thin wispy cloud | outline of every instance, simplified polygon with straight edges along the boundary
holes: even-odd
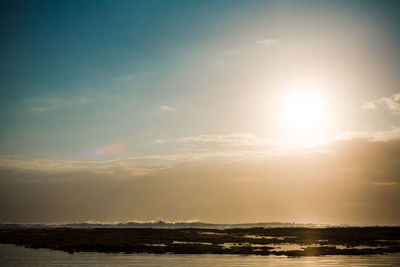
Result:
[[[391,127],[393,128],[387,130],[381,131],[370,132],[364,131],[348,131],[342,132],[338,134],[333,138],[328,142],[333,142],[342,140],[353,140],[357,139],[360,140],[364,140],[374,142],[383,142],[400,139],[400,127]]]
[[[177,110],[173,107],[166,105],[160,105],[158,109],[160,111],[169,112],[173,112]]]
[[[281,42],[280,39],[263,39],[265,40],[260,40],[256,41],[256,44],[261,45],[267,47],[275,46],[279,44]]]
[[[15,172],[29,174],[33,174],[27,176],[36,176],[37,173],[42,174],[43,181],[47,180],[46,177],[52,178],[62,174],[72,174],[71,177],[85,173],[93,175],[107,175],[117,177],[131,177],[142,176],[150,173],[155,169],[159,168],[161,164],[147,164],[144,160],[139,158],[129,157],[112,160],[101,161],[93,160],[83,160],[79,159],[71,160],[32,159],[6,158],[2,157],[0,160],[0,170],[11,172]]]
[[[400,139],[400,127],[393,127],[386,130],[366,132],[368,131],[346,131],[338,133],[332,137],[315,140],[315,142],[305,143],[304,140],[286,138],[261,138],[252,133],[243,133],[217,134],[206,134],[194,136],[188,136],[170,140],[158,139],[153,142],[156,144],[163,144],[167,143],[188,145],[195,146],[199,146],[212,144],[223,147],[252,147],[265,149],[267,147],[286,147],[299,148],[304,147],[311,148],[319,145],[328,144],[340,140],[363,139],[370,141],[385,141],[397,139]]]
[[[83,97],[69,98],[65,98],[43,97],[38,97],[40,98],[35,98],[28,100],[28,102],[30,106],[30,110],[34,112],[44,112],[57,109],[71,107],[71,106],[80,105],[84,105],[94,101],[94,99]]]
[[[265,140],[258,138],[253,134],[243,133],[231,133],[233,134],[221,135],[203,135],[187,137],[181,138],[176,141],[183,143],[214,143],[219,145],[228,146],[252,146],[264,144]]]
[[[377,105],[373,102],[367,102],[363,104],[362,108],[368,110],[373,110],[377,108]]]
[[[254,159],[263,159],[291,154],[302,153],[313,153],[317,151],[325,151],[328,146],[337,142],[360,140],[364,142],[386,142],[400,139],[400,127],[394,127],[387,130],[367,132],[368,131],[349,131],[341,132],[331,137],[307,141],[295,139],[273,138],[262,138],[250,133],[212,134],[193,136],[189,136],[173,139],[159,139],[151,143],[155,145],[163,144],[163,148],[168,153],[184,155],[188,158],[205,158],[213,156],[224,157],[239,160],[245,159],[249,160]]]
[[[179,171],[181,167],[190,164],[211,164],[223,165],[235,162],[240,165],[244,165],[254,162],[263,162],[267,164],[276,164],[277,171],[284,166],[288,167],[296,162],[306,160],[310,157],[310,162],[316,162],[328,160],[334,162],[343,155],[351,155],[354,162],[348,162],[342,166],[335,166],[344,170],[354,167],[362,170],[370,168],[358,160],[360,156],[374,158],[382,163],[381,168],[388,168],[384,172],[399,172],[394,168],[400,160],[397,153],[400,149],[400,129],[392,130],[384,139],[385,133],[378,133],[374,136],[360,138],[361,135],[338,139],[320,146],[319,150],[311,147],[305,154],[303,150],[293,150],[283,154],[277,154],[274,158],[266,149],[256,150],[204,150],[198,151],[192,150],[185,153],[151,154],[138,157],[125,157],[112,160],[86,160],[80,159],[70,160],[30,159],[7,157],[0,157],[0,171],[12,174],[8,177],[27,177],[28,181],[32,177],[39,181],[55,180],[60,176],[64,180],[68,180],[76,176],[80,177],[85,174],[96,175],[106,175],[111,178],[126,177],[140,177],[156,174],[167,170],[174,171]],[[400,182],[397,178],[393,180],[393,176],[375,176],[371,175],[372,182]],[[301,175],[302,169],[300,168],[296,174]],[[114,150],[120,150],[120,146],[115,146]],[[210,138],[200,137],[207,142]],[[386,137],[391,134],[391,138]]]

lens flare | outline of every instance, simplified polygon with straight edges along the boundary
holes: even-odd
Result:
[[[112,144],[104,146],[94,150],[89,151],[76,155],[75,158],[81,158],[98,156],[109,155],[114,155],[123,153],[125,150],[125,145],[122,143],[114,143],[116,144]]]

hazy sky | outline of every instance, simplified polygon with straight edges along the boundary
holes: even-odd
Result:
[[[198,220],[217,223],[284,221],[327,223],[400,224],[400,2],[396,1],[0,1],[0,222],[51,222],[157,220]]]

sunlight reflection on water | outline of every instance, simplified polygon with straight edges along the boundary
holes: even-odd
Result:
[[[77,266],[81,267],[86,266],[142,266],[146,267],[161,266],[193,266],[197,267],[210,266],[216,266],[220,267],[227,266],[305,266],[309,267],[318,266],[350,266],[354,267],[359,266],[400,266],[400,254],[365,256],[330,256],[308,257],[293,258],[272,256],[250,256],[228,255],[187,255],[165,254],[160,255],[150,254],[115,254],[93,253],[80,253],[70,254],[60,251],[55,251],[44,249],[28,249],[11,245],[0,244],[0,265],[3,266]]]

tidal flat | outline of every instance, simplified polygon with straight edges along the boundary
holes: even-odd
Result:
[[[346,255],[369,255],[395,253],[400,252],[400,227],[359,227],[297,228],[255,228],[211,229],[188,228],[182,229],[128,228],[0,228],[0,243],[13,244],[30,248],[45,248],[64,251],[69,253],[84,252],[123,253],[147,253],[162,254],[166,253],[181,254],[225,254],[295,256]]]

